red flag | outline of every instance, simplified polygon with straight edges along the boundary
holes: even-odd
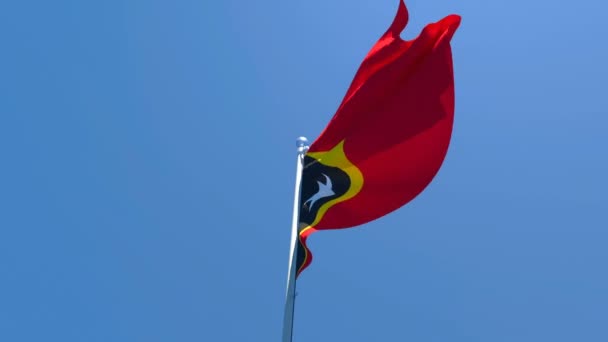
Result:
[[[393,23],[364,59],[337,111],[323,132],[312,144],[306,153],[301,196],[299,243],[297,262],[298,275],[310,264],[312,257],[305,240],[312,233],[319,230],[349,228],[369,222],[400,208],[421,193],[433,179],[443,163],[451,138],[454,114],[454,87],[452,58],[450,42],[460,23],[460,15],[450,15],[435,23],[428,24],[417,38],[407,41],[399,38],[408,21],[408,10],[402,0]]]

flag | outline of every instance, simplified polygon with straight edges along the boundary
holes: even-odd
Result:
[[[312,232],[321,230],[350,228],[375,220],[405,205],[421,193],[433,179],[443,163],[451,138],[454,115],[454,85],[452,56],[450,42],[460,23],[460,16],[452,14],[437,22],[426,25],[417,38],[405,41],[399,36],[409,21],[405,3],[401,0],[392,24],[365,57],[336,113],[320,135],[311,145],[304,157],[300,203],[296,267],[298,275],[312,262],[312,255],[305,242]]]

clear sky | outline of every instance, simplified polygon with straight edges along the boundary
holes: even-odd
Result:
[[[364,55],[393,20],[398,0],[223,1],[23,1],[2,1],[0,8],[0,342],[279,341],[281,334],[295,167],[295,139],[301,134],[313,141],[333,115]],[[425,24],[452,13],[460,14],[463,21],[452,42],[456,83],[456,108],[453,140],[442,170],[423,194],[398,211],[357,229],[316,233],[308,240],[316,259],[299,279],[294,342],[442,341],[554,341],[608,342],[608,203],[607,102],[608,56],[605,0],[582,0],[563,4],[553,1],[487,1],[409,0],[410,23],[403,37],[414,38]]]

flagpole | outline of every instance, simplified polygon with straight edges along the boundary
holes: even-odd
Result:
[[[288,273],[285,308],[284,317],[282,342],[292,342],[295,301],[296,273],[296,262],[298,242],[298,230],[301,186],[302,180],[302,176],[304,165],[304,156],[308,149],[308,140],[304,137],[299,137],[296,142],[297,146],[297,166],[294,196],[294,200],[290,246],[289,262]]]

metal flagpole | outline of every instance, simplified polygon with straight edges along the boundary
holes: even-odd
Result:
[[[297,165],[294,200],[290,246],[289,263],[286,296],[283,329],[283,335],[282,342],[292,342],[295,298],[296,272],[296,265],[298,229],[299,219],[300,197],[303,170],[304,166],[304,156],[308,148],[308,140],[304,137],[299,137],[296,143],[298,148]]]

